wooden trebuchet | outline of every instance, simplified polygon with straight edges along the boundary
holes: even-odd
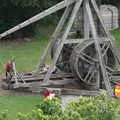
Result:
[[[36,80],[40,80],[40,87],[50,86],[54,85],[54,87],[58,85],[58,86],[63,85],[68,83],[69,84],[74,81],[80,83],[79,84],[88,88],[96,89],[97,90],[102,89],[106,89],[109,96],[113,96],[113,92],[111,83],[113,76],[114,69],[116,66],[118,58],[113,48],[112,39],[112,37],[108,30],[105,27],[98,8],[97,4],[95,0],[65,0],[42,12],[26,21],[11,29],[1,34],[0,33],[0,38],[1,38],[14,32],[49,15],[65,7],[65,11],[62,16],[60,22],[59,22],[48,46],[40,60],[39,64],[36,71],[35,72],[32,76],[26,78],[26,76],[22,76],[22,79],[28,80],[29,82],[29,79],[33,80],[38,79]],[[82,22],[84,34],[81,34],[79,30],[74,27],[74,24],[76,20],[76,19],[81,16],[77,16],[80,15],[79,11],[83,11],[81,15],[82,19],[83,17],[83,21],[79,21],[77,22]],[[52,61],[51,65],[47,71],[45,72],[44,77],[41,73],[42,68],[45,66],[49,54],[51,54]],[[61,77],[59,82],[58,80],[53,78],[53,74],[60,74],[62,71],[65,75]],[[102,27],[100,31],[98,31],[98,29],[95,24],[95,19],[97,18],[99,22],[99,23]],[[66,74],[70,74],[71,76],[66,78]],[[102,31],[102,33],[99,32]]]

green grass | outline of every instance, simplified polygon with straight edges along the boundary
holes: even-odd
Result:
[[[27,71],[31,71],[35,69],[40,59],[40,57],[43,53],[48,43],[48,40],[34,40],[30,42],[13,42],[15,43],[10,42],[5,44],[1,44],[0,47],[0,59],[1,63],[0,68],[0,72],[3,72],[3,67],[2,63],[4,63],[8,60],[10,60],[14,58],[16,62],[17,70],[19,71],[23,71],[23,72]]]
[[[30,72],[36,69],[37,66],[40,60],[40,58],[43,54],[44,50],[45,50],[50,38],[50,34],[51,36],[54,28],[54,26],[49,25],[44,27],[42,25],[41,29],[40,27],[38,33],[34,36],[30,42],[24,40],[20,40],[8,41],[0,42],[0,73],[2,73],[4,72],[4,68],[3,64],[7,62],[6,61],[10,60],[14,58],[16,62],[17,71],[22,72]]]
[[[41,100],[41,97],[39,96],[34,96],[30,95],[32,96],[0,96],[0,111],[3,112],[1,111],[6,111],[7,109],[8,113],[10,119],[8,120],[13,120],[16,116],[18,112],[25,113],[31,113],[32,110],[36,108],[34,107],[39,104]]]
[[[113,35],[115,39],[114,43],[118,49],[119,51],[120,49],[120,28],[118,29],[117,29],[113,31],[112,32]]]
[[[14,58],[16,62],[17,71],[22,72],[30,72],[36,69],[37,66],[40,60],[40,58],[43,54],[44,50],[45,50],[47,45],[49,42],[50,37],[52,34],[54,30],[54,26],[52,25],[47,25],[45,26],[39,26],[39,30],[37,30],[37,32],[35,36],[34,36],[30,42],[23,40],[15,40],[0,42],[0,73],[4,73],[4,68],[3,64],[7,62],[6,61],[10,60]]]

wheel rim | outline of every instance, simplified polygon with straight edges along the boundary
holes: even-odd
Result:
[[[82,82],[83,83],[88,86],[94,86],[99,87],[101,79],[102,79],[100,73],[101,75],[100,68],[98,58],[98,56],[95,48],[94,41],[92,40],[85,40],[87,41],[83,41],[82,43],[77,45],[74,49],[71,56],[70,61],[71,68],[73,73],[77,78],[77,80]],[[102,55],[104,55],[104,58],[103,56],[105,63],[105,65],[110,68],[113,68],[115,65],[115,58],[109,46],[108,45],[109,48],[106,47],[108,46],[102,46],[105,44],[103,43],[102,43],[100,44],[101,48],[105,47],[104,51],[103,51]]]

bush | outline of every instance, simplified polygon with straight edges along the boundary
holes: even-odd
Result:
[[[113,98],[109,98],[103,94],[102,95],[95,97],[88,97],[90,98],[84,97],[79,97],[81,98],[77,101],[73,101],[70,103],[68,105],[65,112],[65,120],[116,120],[114,119],[118,120],[120,113],[120,106],[117,101],[117,100]]]
[[[7,111],[0,112],[0,120],[8,120],[8,111],[6,110]]]
[[[17,115],[17,120],[63,120],[60,118],[63,118],[57,115],[45,115],[41,109],[36,109],[38,110],[33,110],[31,114],[25,114],[27,115],[20,113]]]
[[[14,120],[119,120],[120,116],[120,104],[119,100],[114,98],[110,98],[103,94],[102,95],[94,97],[80,97],[78,101],[72,101],[66,106],[65,111],[62,112],[61,105],[59,99],[55,98],[51,100],[49,99],[44,99],[38,106],[37,104],[37,109],[32,111],[31,113],[26,114],[18,113],[17,118]],[[1,112],[0,115],[0,120],[9,120],[8,117],[7,112]]]
[[[41,109],[42,111],[43,109],[44,114],[49,115],[60,115],[62,112],[62,108],[60,102],[61,101],[57,98],[53,98],[52,100],[50,99],[45,99],[41,102],[39,103],[41,104],[37,105],[37,108]]]

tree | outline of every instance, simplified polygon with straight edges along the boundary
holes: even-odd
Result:
[[[115,4],[120,4],[120,0],[102,0],[102,3]]]
[[[1,6],[0,7],[0,32],[2,32],[22,22],[42,11],[55,4],[61,1],[62,0],[3,0],[1,1],[0,2]],[[32,25],[27,28],[27,30],[25,27],[25,33],[29,33],[31,30],[31,33],[33,33],[35,26],[34,24],[32,27]],[[22,32],[19,32],[19,36],[20,34]],[[29,28],[31,29],[28,29]],[[22,34],[23,36],[23,33]]]

